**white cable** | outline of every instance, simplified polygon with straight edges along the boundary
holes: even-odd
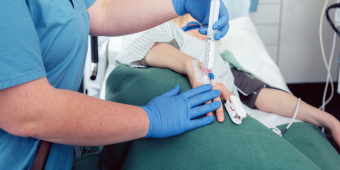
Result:
[[[321,104],[323,105],[318,108],[320,109],[322,108],[329,103],[332,98],[334,93],[334,89],[333,80],[331,75],[330,70],[327,63],[325,55],[323,42],[322,29],[324,13],[325,11],[329,0],[326,0],[324,5],[320,19],[320,25],[319,32],[320,42],[322,53],[323,59],[327,70],[329,75],[331,85],[331,89],[332,89],[331,95],[324,104]]]
[[[326,83],[323,96],[322,107],[323,105],[322,110],[325,111],[325,100],[328,88],[328,85],[330,77],[329,73],[328,72],[327,77]],[[329,69],[331,69],[331,64],[333,59],[335,48],[337,34],[335,33],[334,32],[333,43],[330,59],[329,62],[328,66],[329,64]]]
[[[301,99],[300,97],[298,100],[298,101],[295,111],[294,115],[292,119],[285,129],[281,130],[276,127],[269,128],[271,129],[271,130],[277,134],[282,137],[282,134],[286,132],[290,127],[295,119],[297,115]]]
[[[298,110],[301,99],[300,97],[298,100],[298,101],[294,115],[291,121],[287,127],[285,128],[288,129],[289,129],[289,128],[295,119],[297,115]]]

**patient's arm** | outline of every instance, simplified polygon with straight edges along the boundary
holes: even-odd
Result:
[[[275,113],[279,115],[289,117],[293,117],[297,103],[298,99],[294,96],[290,94],[280,90],[273,89],[267,88],[263,88],[260,92],[255,102],[255,106],[259,109],[266,112]],[[296,118],[303,121],[319,126],[325,127],[331,130],[332,135],[334,139],[340,147],[340,123],[335,117],[330,114],[309,105],[305,102],[301,101]]]
[[[165,68],[170,69],[181,74],[186,74],[190,81],[192,88],[204,85],[198,82],[197,82],[192,65],[192,61],[197,59],[187,55],[170,45],[165,43],[156,43],[150,50],[148,54],[143,59],[139,61],[142,65],[154,67]],[[217,85],[213,85],[214,89],[218,89],[221,93],[221,97],[225,99],[229,99],[229,98],[232,93],[225,88],[223,84],[217,82]],[[224,117],[223,106],[216,110],[216,117],[219,122],[224,122]],[[219,97],[213,100],[215,101],[219,101],[221,102]],[[212,116],[212,113],[208,113],[207,116]]]

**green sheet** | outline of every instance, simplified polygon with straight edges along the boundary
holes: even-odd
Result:
[[[340,157],[338,153],[329,142],[320,130],[314,126],[310,124],[300,122],[298,123],[293,123],[287,132],[283,134],[283,138],[290,143],[301,152],[322,169],[340,169]],[[277,128],[282,129],[288,125],[282,125]]]
[[[130,142],[104,146],[99,155],[99,159],[92,158],[87,160],[103,170],[110,169],[309,169],[340,169],[339,156],[326,139],[312,126],[305,123],[294,124],[285,135],[286,140],[280,137],[276,134],[254,119],[249,116],[243,120],[242,125],[237,125],[231,122],[225,110],[227,119],[222,123],[215,122],[207,126],[176,136],[163,139],[140,139]],[[107,80],[106,89],[106,99],[111,101],[140,106],[144,105],[153,98],[171,89],[178,84],[181,88],[181,92],[190,89],[190,85],[186,77],[166,69],[152,68],[131,68],[124,65],[120,65],[111,73]],[[316,141],[315,145],[308,145],[311,136]],[[316,156],[313,151],[316,146],[320,156]],[[82,169],[81,165],[77,164],[73,169]],[[308,134],[306,139],[300,134]],[[328,157],[323,160],[319,157]],[[297,128],[301,126],[304,128]]]

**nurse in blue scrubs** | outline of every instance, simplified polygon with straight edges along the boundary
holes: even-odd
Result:
[[[74,145],[90,146],[118,143],[145,137],[158,138],[173,136],[208,124],[215,120],[212,116],[196,120],[191,119],[217,109],[221,103],[214,103],[198,106],[203,103],[219,96],[220,92],[212,89],[210,85],[202,86],[180,94],[178,86],[161,96],[157,97],[145,106],[139,107],[105,101],[84,95],[76,92],[80,85],[87,51],[87,38],[89,34],[94,35],[116,36],[139,32],[153,27],[184,14],[189,13],[205,27],[208,23],[210,0],[81,0],[1,0],[0,5],[0,169],[31,169],[43,141],[48,141],[53,143],[48,152],[48,158],[44,169],[71,169],[74,156]],[[219,21],[214,24],[214,29],[219,29],[220,33],[215,36],[218,40],[228,32],[228,13],[222,2],[221,4]],[[203,28],[199,32],[207,34]]]

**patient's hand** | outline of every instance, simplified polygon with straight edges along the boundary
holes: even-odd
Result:
[[[225,101],[228,99],[230,99],[230,96],[234,94],[228,90],[222,83],[218,83],[215,85],[213,85],[213,89],[217,89],[221,92],[221,96],[218,97],[211,101],[210,101],[206,103],[210,103],[214,101],[219,101],[222,103],[220,97],[222,97]],[[192,88],[194,88],[203,85],[204,85],[196,80],[195,74],[193,70],[191,62],[187,64],[186,69],[187,75],[189,79]],[[219,122],[223,122],[225,120],[223,108],[223,103],[221,106],[221,107],[216,110],[216,117]],[[210,112],[205,115],[207,116],[213,116],[213,114],[214,113]]]
[[[338,126],[337,130],[333,131],[335,132],[332,131],[332,134],[334,139],[340,148],[340,124],[339,127]]]
[[[334,140],[340,148],[340,124],[339,120],[332,115],[328,113],[324,112],[322,114],[312,115],[313,114],[309,114],[307,115],[313,119],[315,119],[317,123],[311,123],[319,126],[324,127],[330,130]],[[308,112],[311,113],[313,112]]]
[[[326,127],[329,128],[331,130],[331,134],[332,134],[334,140],[338,145],[340,148],[340,122],[338,120],[334,120],[333,124],[334,125],[330,127]]]

